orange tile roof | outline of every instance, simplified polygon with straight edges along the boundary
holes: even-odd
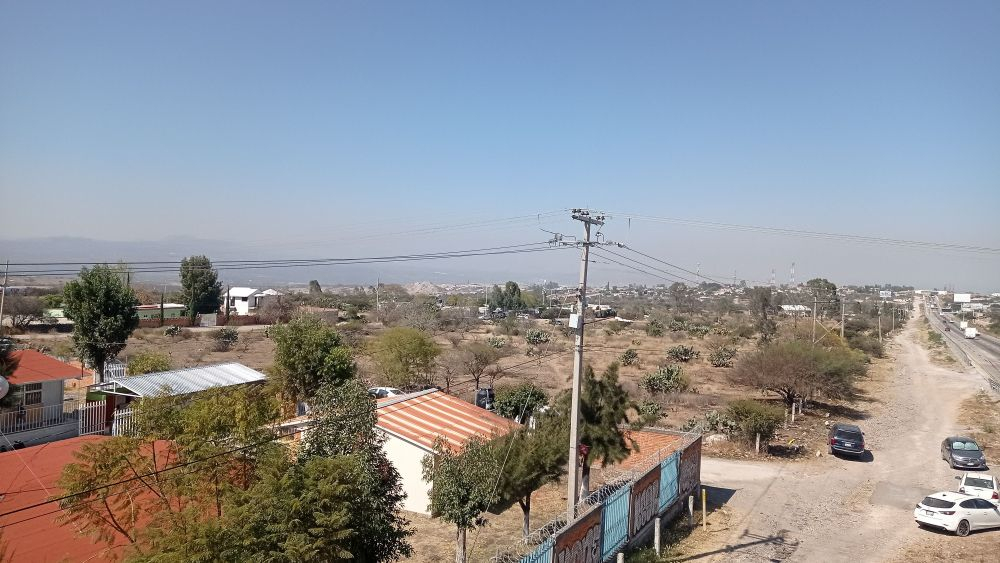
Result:
[[[0,525],[11,561],[38,563],[73,561],[116,561],[120,559],[125,540],[121,545],[111,548],[77,532],[72,523],[60,524],[57,520],[63,513],[54,502],[0,517]],[[0,453],[0,513],[5,513],[39,503],[62,492],[56,484],[64,466],[75,461],[73,455],[83,444],[108,439],[103,436],[92,435],[68,439],[28,448]]]
[[[502,417],[437,389],[407,395],[387,398],[379,400],[377,408],[378,427],[431,451],[437,436],[444,437],[454,448],[460,448],[475,435],[486,436],[505,434],[519,425],[514,421]]]
[[[10,355],[18,361],[17,368],[8,380],[12,384],[20,384],[76,378],[86,375],[80,368],[69,364],[35,350],[28,349],[15,351]]]

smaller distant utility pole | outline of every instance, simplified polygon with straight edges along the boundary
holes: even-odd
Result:
[[[843,339],[845,335],[845,320],[846,302],[842,300],[841,305],[842,310],[841,313],[841,318],[840,335]]]

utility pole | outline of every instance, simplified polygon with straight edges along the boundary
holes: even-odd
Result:
[[[380,293],[379,295],[380,287],[380,277],[377,277],[377,282],[375,287],[376,299],[376,318],[378,318],[380,311]]]
[[[840,335],[843,339],[845,335],[845,316],[846,304],[842,299],[841,304],[842,311],[841,312],[841,318]]]
[[[878,322],[879,342],[882,343],[882,312],[884,308],[884,300],[880,305],[878,311]]]
[[[574,364],[572,383],[572,400],[571,404],[567,496],[567,520],[571,521],[577,516],[575,512],[579,490],[579,455],[578,448],[581,387],[583,368],[585,314],[587,303],[587,276],[592,225],[603,226],[605,217],[601,215],[591,217],[589,211],[577,209],[573,211],[572,218],[583,223],[585,232],[582,247],[577,313]]]
[[[4,332],[3,319],[3,312],[5,297],[6,289],[8,280],[9,260],[5,262],[4,278],[2,285],[0,288],[0,336],[2,336]]]
[[[814,294],[814,299],[812,313],[812,341],[814,345],[816,341],[816,334],[817,312],[818,298]]]

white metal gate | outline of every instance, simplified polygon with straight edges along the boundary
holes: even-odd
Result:
[[[99,434],[103,434],[107,432],[106,421],[106,401],[96,401],[94,402],[85,402],[79,408],[79,435]]]
[[[124,408],[115,411],[112,427],[112,435],[117,436],[127,436],[132,434],[133,428],[132,408]]]

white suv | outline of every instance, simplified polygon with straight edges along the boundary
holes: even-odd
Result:
[[[991,475],[970,473],[966,472],[961,476],[955,476],[956,479],[960,480],[960,485],[958,492],[990,501],[995,504],[1000,504],[1000,484],[997,479]]]

